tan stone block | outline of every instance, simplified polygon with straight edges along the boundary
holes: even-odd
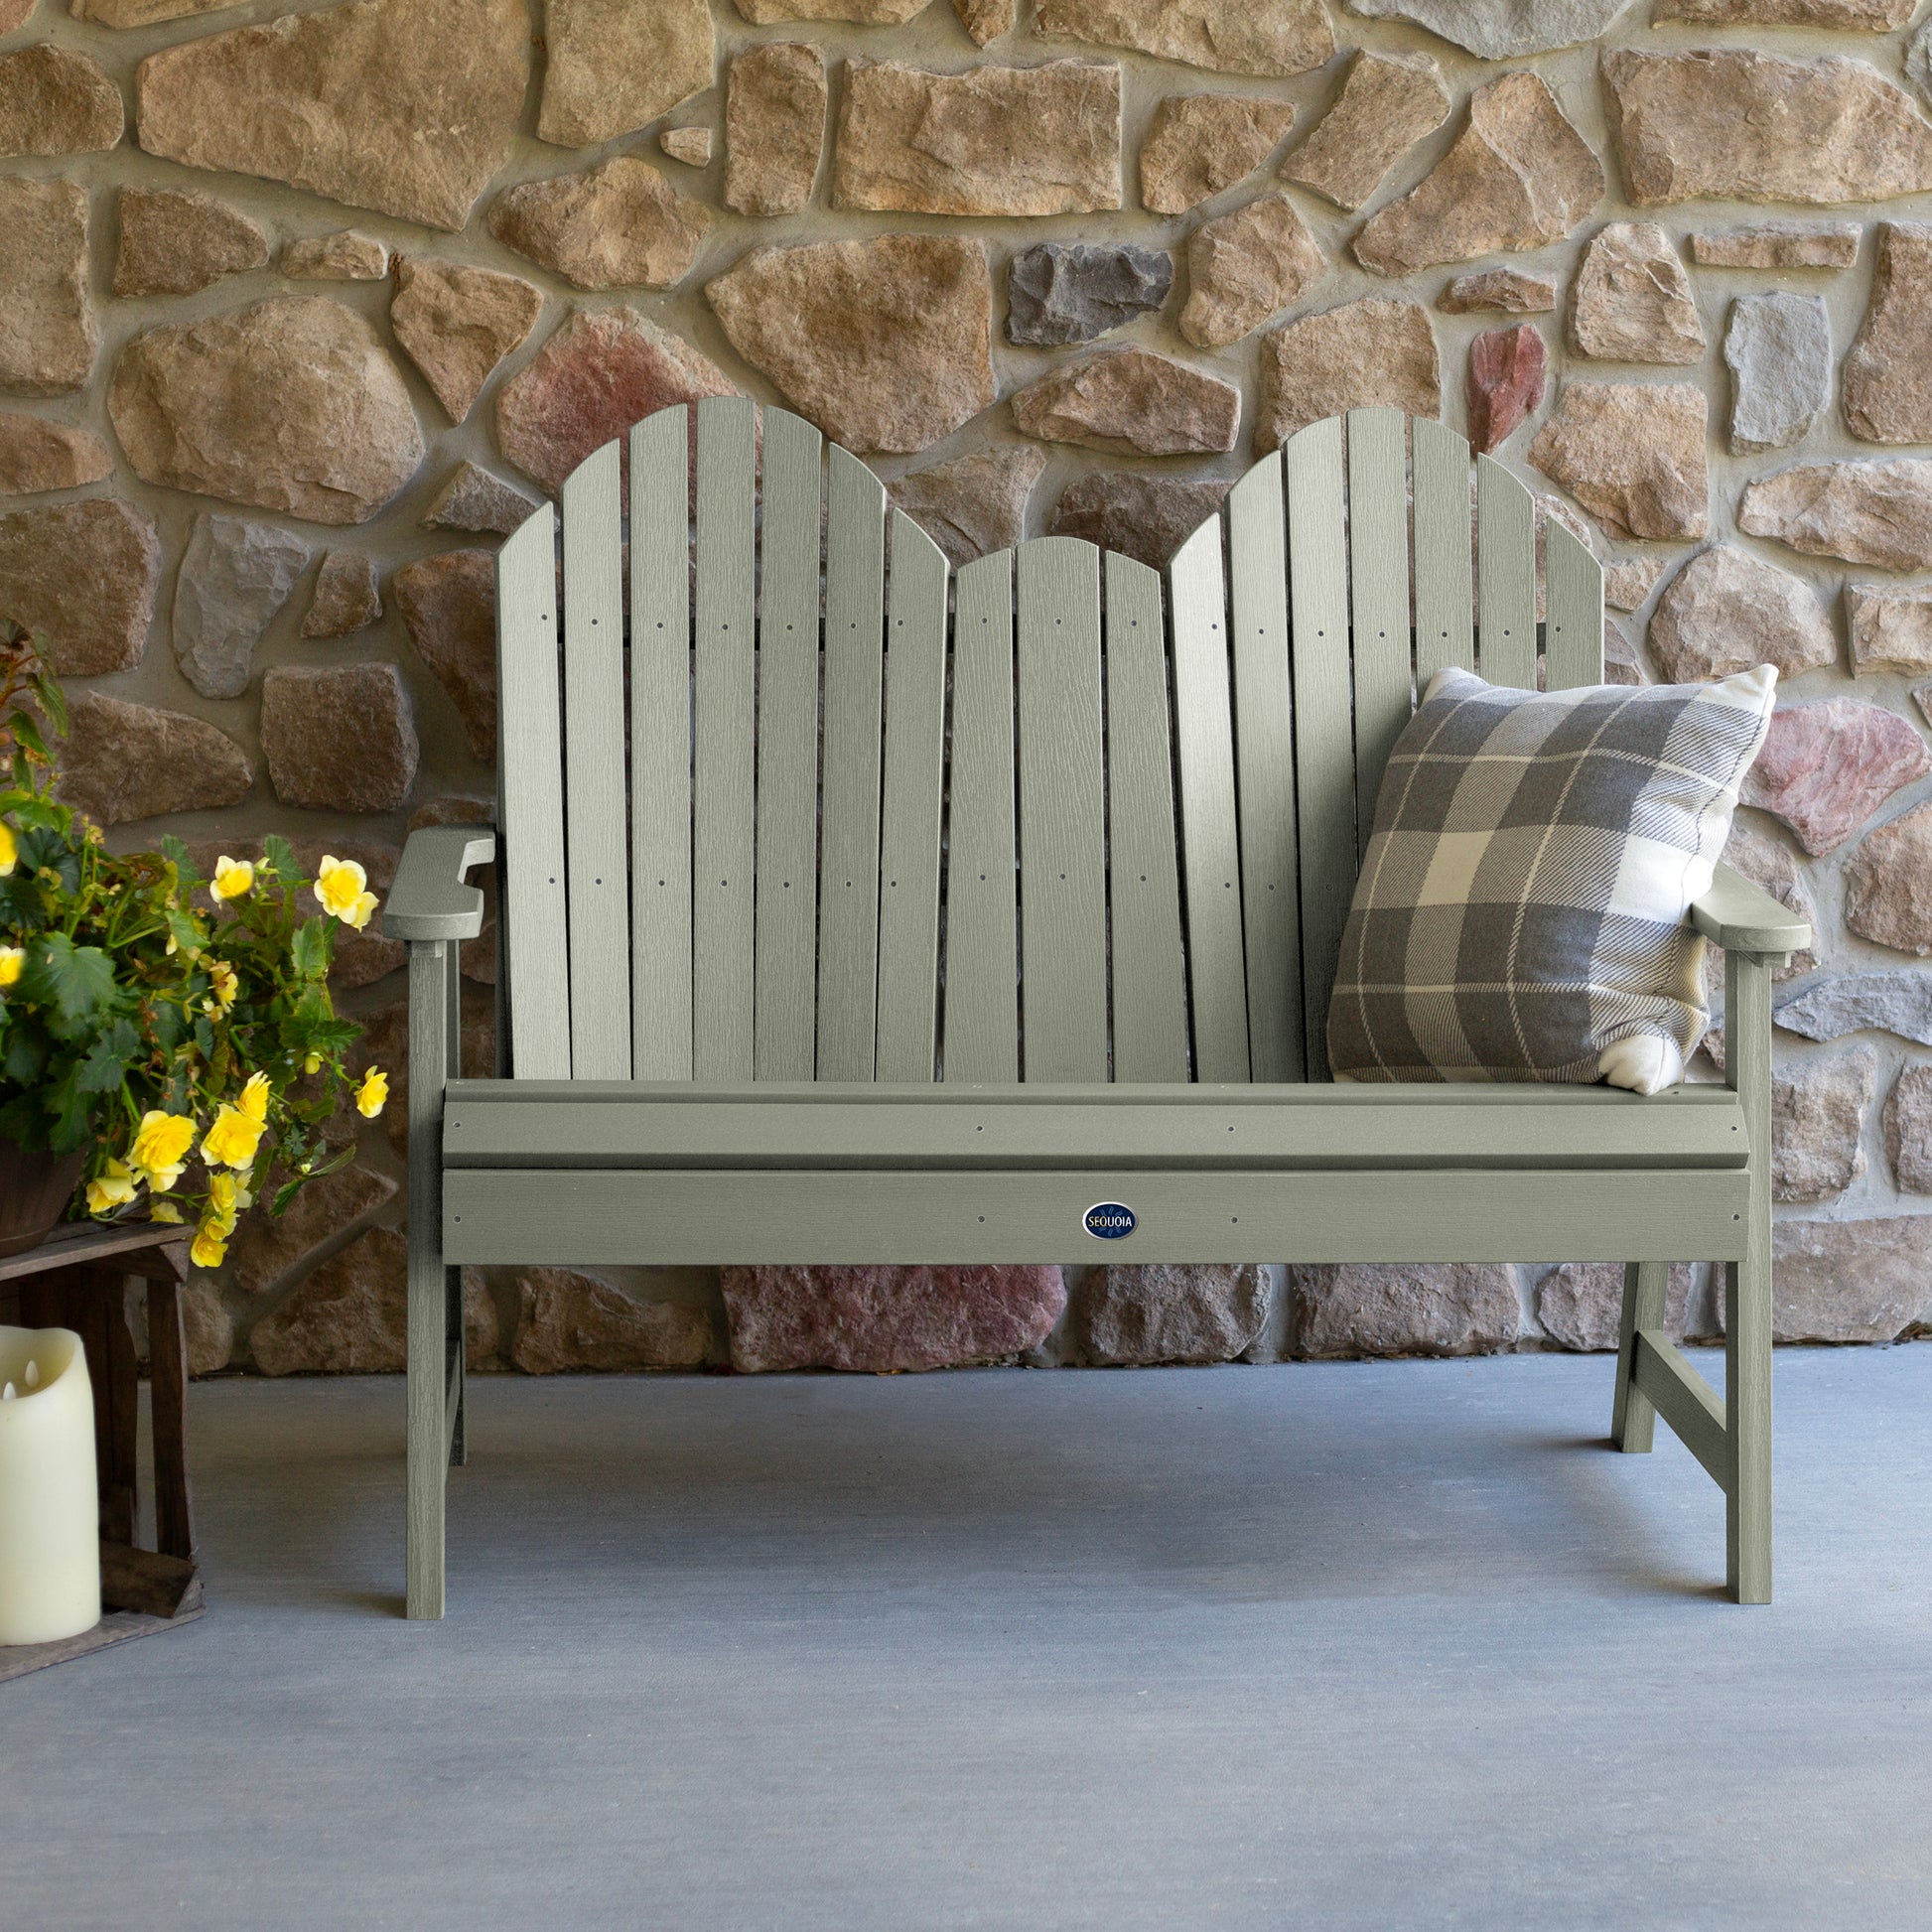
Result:
[[[710,229],[712,218],[704,205],[680,193],[659,169],[633,155],[621,155],[591,169],[519,185],[503,191],[490,207],[487,226],[497,240],[583,289],[598,290],[621,286],[671,287],[691,271]]]
[[[124,113],[120,90],[91,57],[70,49],[42,42],[0,55],[0,156],[47,156],[101,151],[115,147],[123,133]]]
[[[1359,406],[1386,405],[1431,418],[1442,415],[1440,363],[1433,328],[1427,311],[1414,302],[1387,298],[1366,298],[1289,322],[1262,340],[1261,404],[1256,427],[1256,453],[1265,455],[1306,425]]]
[[[761,215],[796,212],[809,203],[824,144],[828,87],[824,53],[809,44],[767,43],[734,55],[728,70],[725,134],[726,164],[723,197],[726,206],[741,212]]]
[[[1193,366],[1140,347],[1103,351],[1060,366],[1011,395],[1015,424],[1028,436],[1124,454],[1162,456],[1225,452],[1234,446],[1241,409],[1240,391],[1232,385]]]
[[[388,812],[405,801],[418,769],[419,746],[406,690],[396,666],[384,662],[326,667],[288,666],[268,671],[263,682],[261,730],[263,752],[276,796],[285,804],[303,808],[345,812]]]
[[[390,307],[390,322],[398,343],[420,370],[453,422],[465,421],[481,390],[503,359],[526,340],[543,306],[542,292],[524,279],[496,271],[403,255],[395,263],[396,292]]]
[[[1531,445],[1528,461],[1568,491],[1613,537],[1671,540],[1702,538],[1708,533],[1707,400],[1703,391],[1687,383],[1651,384],[1571,381],[1563,389],[1556,408]]]
[[[200,191],[162,190],[123,186],[118,195],[119,230],[113,292],[118,296],[194,293],[226,275],[264,267],[269,260],[268,242],[259,226],[238,210]]]
[[[110,477],[114,459],[103,440],[90,431],[25,412],[0,410],[0,494],[25,494],[71,488]]]
[[[62,678],[92,677],[133,668],[141,661],[152,621],[160,573],[161,547],[154,524],[144,513],[117,497],[97,496],[76,501],[31,507],[0,515],[0,606],[13,621],[46,637],[50,667]]]
[[[540,139],[565,147],[589,147],[642,127],[713,84],[715,35],[709,0],[653,0],[641,6],[634,0],[545,0],[544,17],[546,68],[537,132]]]
[[[1320,68],[1336,51],[1333,34],[1320,0],[1041,0],[1034,24],[1040,35],[1134,49],[1160,58],[1219,71],[1289,76]]]
[[[79,389],[89,378],[99,334],[88,292],[88,203],[82,190],[70,182],[0,176],[0,313],[6,316],[6,328],[0,332],[0,389],[33,395],[56,395]]]
[[[1340,93],[1316,127],[1290,155],[1281,170],[1282,177],[1312,189],[1351,212],[1372,196],[1398,158],[1449,118],[1449,100],[1436,63],[1425,54],[1384,55],[1365,49],[1357,51]]]
[[[58,793],[103,826],[174,813],[207,809],[237,803],[253,785],[253,770],[243,750],[215,727],[194,717],[125,702],[90,689],[69,697],[70,731],[62,761]]]
[[[1295,123],[1295,104],[1270,97],[1216,92],[1165,97],[1157,106],[1140,155],[1140,193],[1143,206],[1152,211],[1172,214],[1188,210],[1256,171]]]

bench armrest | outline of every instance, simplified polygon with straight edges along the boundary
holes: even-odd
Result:
[[[482,892],[464,881],[471,867],[489,863],[495,855],[495,833],[489,826],[452,825],[423,828],[410,834],[380,919],[385,936],[410,941],[452,941],[478,937],[483,925],[484,903]]]
[[[1691,905],[1690,916],[1699,931],[1727,951],[1763,955],[1788,955],[1810,945],[1813,934],[1808,923],[1764,891],[1724,864],[1718,864],[1711,887]]]

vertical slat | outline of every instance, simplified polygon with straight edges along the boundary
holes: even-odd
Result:
[[[1551,691],[1597,684],[1603,682],[1603,590],[1601,565],[1586,545],[1561,523],[1550,517],[1545,524],[1546,651],[1547,686]]]
[[[567,1079],[571,1074],[568,933],[564,839],[559,655],[555,607],[555,512],[546,502],[501,547],[496,561],[499,718],[515,725],[499,732],[500,854],[501,908],[511,975],[509,998],[510,1072],[521,1079]]]
[[[467,1462],[466,1331],[463,1267],[445,1264],[443,1272],[446,1307],[445,1385],[447,1394],[445,1430],[450,1445],[448,1460],[453,1467]],[[451,1079],[482,1073],[480,1068],[466,1068],[463,1061],[463,1017],[461,957],[460,946],[450,947],[450,968],[445,975],[444,1027],[446,1068]]]
[[[633,425],[629,439],[630,703],[632,977],[632,1071],[637,1079],[686,1080],[692,1074],[690,533],[688,410],[680,404]]]
[[[629,928],[626,859],[620,452],[614,441],[587,458],[563,484],[565,759],[571,976],[571,1057],[574,1077],[624,1079],[630,1075]]]
[[[693,1073],[699,1080],[750,1080],[754,1071],[755,624],[755,405],[748,398],[707,398],[698,405],[694,691],[696,713],[693,861]]]
[[[1301,948],[1297,894],[1297,831],[1282,459],[1278,452],[1257,463],[1227,498],[1229,588],[1250,1069],[1256,1080],[1298,1080],[1303,1077]]]
[[[1002,551],[970,562],[957,574],[955,598],[951,755],[946,885],[946,977],[943,1022],[943,1071],[948,1082],[1015,1082],[1019,1071],[1012,551]]]
[[[1419,417],[1413,421],[1415,606],[1416,612],[1416,678],[1419,697],[1437,671],[1449,665],[1474,670],[1469,449],[1465,440],[1439,422]]]
[[[876,1070],[880,1080],[919,1082],[935,1078],[938,954],[938,903],[944,728],[948,570],[945,556],[919,526],[899,511],[891,520],[891,565],[886,642],[884,768],[879,896],[879,984]]]
[[[447,1399],[448,1299],[442,1255],[442,1122],[446,1085],[450,1072],[446,1016],[450,981],[458,975],[454,942],[412,942],[409,949],[409,1080],[407,1108],[411,1155],[408,1166],[406,1257],[406,1615],[412,1619],[439,1619],[444,1615],[447,1464],[445,1414]]]
[[[1104,667],[1107,747],[1114,1078],[1118,1081],[1185,1082],[1187,1075],[1184,959],[1180,940],[1176,829],[1173,808],[1171,724],[1160,577],[1146,566],[1109,552],[1104,559],[1106,641]]]
[[[884,487],[863,464],[835,445],[830,450],[827,551],[820,905],[817,1017],[817,1077],[829,1080],[872,1080],[875,1066],[879,826],[881,768]]]
[[[822,439],[816,429],[791,413],[767,407],[762,414],[761,557],[759,629],[759,782],[756,964],[756,1078],[809,1081],[814,1072],[814,990],[816,962],[818,729]]]
[[[1668,1263],[1646,1262],[1625,1264],[1618,1357],[1615,1375],[1611,1438],[1616,1447],[1623,1452],[1649,1453],[1653,1449],[1655,1412],[1649,1397],[1637,1386],[1635,1376],[1636,1337],[1640,1330],[1663,1328],[1667,1316]]]
[[[1771,961],[1733,951],[1726,954],[1725,1038],[1726,1082],[1738,1095],[1749,1143],[1750,1196],[1744,1260],[1725,1265],[1725,1408],[1732,1468],[1726,1503],[1727,1584],[1738,1603],[1768,1603],[1772,1592],[1772,1118]]]
[[[1390,752],[1413,711],[1406,444],[1406,417],[1394,409],[1375,407],[1352,410],[1347,417],[1350,595],[1354,676],[1355,781],[1358,865],[1369,839],[1377,796]]]
[[[1107,1080],[1107,984],[1103,767],[1100,693],[1099,552],[1083,539],[1041,538],[1020,545],[1017,559],[1023,1076],[1030,1082],[1095,1082]]]
[[[1534,499],[1523,483],[1492,457],[1477,458],[1477,556],[1481,674],[1489,683],[1531,690],[1536,685],[1535,549]]]
[[[1243,1082],[1249,1078],[1249,1052],[1240,898],[1237,887],[1239,868],[1221,524],[1218,515],[1195,530],[1169,564],[1177,754],[1195,1078],[1207,1082]]]
[[[1348,563],[1342,491],[1342,423],[1331,417],[1300,431],[1284,448],[1293,617],[1297,785],[1300,827],[1301,922],[1307,1079],[1327,1080],[1326,1014],[1355,880],[1357,851],[1347,598]],[[1258,998],[1250,960],[1250,1011]]]

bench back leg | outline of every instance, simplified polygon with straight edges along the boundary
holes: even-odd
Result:
[[[1725,1076],[1742,1101],[1749,1144],[1750,1189],[1744,1259],[1726,1268],[1726,1428],[1732,1449],[1732,1479],[1726,1494],[1727,1583],[1739,1603],[1767,1603],[1771,1595],[1771,1479],[1772,1287],[1770,1164],[1771,1013],[1772,961],[1731,951],[1726,954]]]
[[[409,1157],[407,1259],[407,1395],[406,1614],[413,1619],[441,1619],[445,1609],[445,1509],[452,1398],[451,1335],[456,1337],[456,1377],[462,1374],[461,1273],[456,1273],[456,1313],[452,1319],[451,1272],[444,1267],[441,1245],[441,1122],[445,1086],[451,1070],[453,1008],[459,989],[454,942],[413,942],[410,947]]]

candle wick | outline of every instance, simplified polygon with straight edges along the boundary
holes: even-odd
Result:
[[[38,1363],[31,1359],[27,1363],[24,1375],[24,1383],[30,1391],[38,1386],[39,1378]]]

